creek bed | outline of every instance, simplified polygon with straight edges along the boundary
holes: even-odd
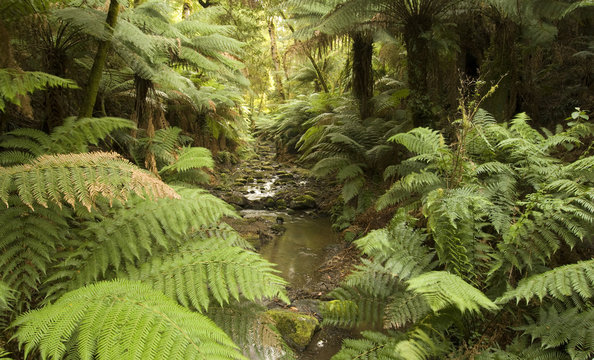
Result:
[[[266,244],[258,252],[269,261],[276,264],[281,276],[289,282],[289,287],[294,290],[306,290],[321,281],[319,268],[326,259],[330,248],[337,246],[341,243],[339,236],[332,229],[329,219],[306,214],[296,215],[288,215],[288,213],[263,210],[245,210],[241,212],[244,218],[261,217],[275,220],[279,217],[283,218],[286,230],[282,235]],[[340,342],[344,336],[338,336],[331,331],[322,331],[314,335],[313,341],[303,353],[298,355],[299,359],[329,360],[340,348]]]

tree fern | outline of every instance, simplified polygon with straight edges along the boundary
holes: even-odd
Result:
[[[119,118],[110,117],[98,118],[78,118],[71,117],[64,120],[62,125],[54,128],[49,135],[41,131],[28,128],[19,129],[5,133],[0,138],[0,147],[13,150],[0,152],[0,165],[13,165],[30,162],[34,158],[46,154],[58,154],[87,152],[89,144],[96,145],[114,131],[121,129],[130,129],[135,126],[131,121]]]
[[[15,337],[24,348],[26,355],[31,354],[38,348],[40,358],[45,359],[49,358],[58,359],[71,352],[81,359],[91,359],[97,356],[109,358],[134,359],[139,357],[145,359],[179,358],[196,359],[243,359],[236,347],[226,334],[204,316],[190,311],[178,305],[168,297],[144,284],[122,280],[111,282],[102,282],[79,289],[64,295],[55,303],[44,308],[24,314],[15,321],[14,325],[18,327]]]
[[[178,198],[179,196],[173,189],[146,172],[137,168],[114,153],[95,152],[82,154],[52,155],[41,156],[29,164],[4,168],[0,168],[0,200],[8,206],[9,197],[15,195],[26,205],[32,208],[36,204],[47,207],[49,203],[62,204],[62,200],[74,207],[78,204],[90,210],[99,196],[114,200],[126,200],[131,192],[151,198]]]
[[[90,283],[110,274],[114,271],[140,261],[145,262],[150,254],[176,249],[185,241],[196,241],[200,238],[193,238],[192,233],[207,230],[218,223],[223,216],[236,216],[234,210],[224,202],[201,190],[197,190],[178,188],[180,199],[160,199],[156,201],[137,198],[130,198],[126,204],[113,206],[105,210],[103,215],[98,214],[79,224],[82,230],[69,247],[73,250],[61,253],[63,260],[56,272],[49,277],[46,290],[48,296],[54,297],[64,292]],[[235,238],[231,237],[226,246],[236,245]],[[220,238],[221,243],[225,243],[224,238]]]

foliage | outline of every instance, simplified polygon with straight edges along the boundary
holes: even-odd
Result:
[[[149,173],[136,167],[113,153],[43,155],[28,164],[2,168],[2,199],[8,207],[0,211],[3,225],[8,230],[1,238],[0,270],[7,288],[2,297],[3,303],[12,307],[12,317],[27,309],[35,309],[43,298],[46,306],[20,316],[12,325],[16,330],[15,336],[24,347],[26,353],[38,353],[41,358],[60,358],[66,354],[76,354],[83,358],[98,356],[135,356],[136,352],[144,358],[183,355],[194,358],[243,358],[237,348],[223,332],[203,316],[191,312],[187,307],[204,311],[213,303],[223,307],[232,300],[255,301],[263,297],[278,297],[287,301],[283,280],[275,274],[270,264],[246,248],[246,243],[231,229],[219,223],[223,216],[236,216],[230,206],[201,190],[168,186]],[[162,346],[176,337],[175,346]]]
[[[49,87],[56,87],[77,88],[76,83],[71,80],[62,78],[41,72],[24,72],[8,68],[0,69],[0,112],[4,112],[7,102],[12,103],[18,106],[21,104],[21,97],[36,90],[45,89]]]
[[[134,124],[130,121],[125,119],[112,117],[96,118],[80,118],[70,117],[65,119],[63,124],[53,129],[49,135],[39,130],[28,128],[22,128],[7,132],[0,136],[0,147],[7,149],[0,154],[0,165],[13,165],[27,163],[35,158],[44,154],[62,154],[87,152],[90,145],[96,145],[116,130],[125,129],[134,129]]]
[[[397,165],[387,168],[386,176],[398,178],[377,202],[378,207],[399,206],[398,214],[387,228],[373,231],[355,242],[367,257],[332,295],[335,299],[325,306],[327,324],[354,326],[364,323],[380,324],[398,332],[387,336],[372,335],[345,345],[340,354],[357,354],[362,358],[374,358],[375,350],[380,352],[379,358],[421,358],[438,357],[446,351],[453,359],[462,352],[453,345],[462,340],[481,358],[522,358],[532,352],[533,356],[554,356],[564,353],[575,359],[587,359],[594,353],[590,325],[593,278],[592,259],[564,265],[559,252],[587,251],[594,220],[594,195],[592,191],[592,157],[586,152],[572,161],[561,160],[562,149],[584,149],[581,139],[590,135],[589,119],[573,116],[567,128],[556,132],[538,131],[529,125],[527,115],[519,114],[508,124],[496,124],[488,113],[479,111],[459,119],[456,144],[448,145],[443,135],[434,130],[419,128],[393,136],[389,139],[406,148],[412,156]],[[513,318],[508,326],[532,336],[535,346],[511,346],[504,352],[491,348],[499,339],[486,346],[470,335],[473,331],[490,332],[489,311],[497,311],[502,304],[512,312],[522,307],[526,318]],[[426,341],[414,340],[415,354],[401,355],[399,345],[417,331],[424,331]]]
[[[231,340],[207,318],[174,303],[170,298],[142,283],[118,280],[111,282],[101,282],[78,289],[64,296],[54,304],[25,314],[18,318],[14,324],[18,329],[16,336],[21,344],[25,344],[25,356],[38,347],[42,359],[52,358],[59,359],[70,353],[74,353],[80,359],[91,359],[98,355],[109,358],[133,358],[140,357],[147,359],[176,358],[205,359],[243,359]]]

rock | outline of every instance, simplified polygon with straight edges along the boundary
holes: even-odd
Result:
[[[230,204],[235,205],[242,207],[246,206],[249,202],[247,198],[240,193],[236,192],[230,193],[223,197],[223,200]]]
[[[267,311],[267,313],[273,320],[276,327],[288,345],[297,350],[302,352],[310,342],[319,323],[315,317],[308,315],[291,311],[278,309],[276,309]]]
[[[277,199],[275,203],[276,210],[277,209],[282,210],[286,209],[287,205],[285,200],[283,199]]]
[[[297,210],[311,209],[316,207],[317,205],[315,200],[312,196],[308,195],[302,195],[295,197],[291,202],[289,207],[292,209]]]

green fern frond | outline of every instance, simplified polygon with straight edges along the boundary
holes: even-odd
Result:
[[[219,231],[211,231],[212,226],[218,223],[223,216],[237,216],[232,208],[221,200],[207,193],[203,190],[176,188],[180,198],[174,199],[145,200],[140,198],[130,198],[126,204],[113,206],[107,210],[105,215],[82,222],[80,226],[83,230],[76,241],[71,245],[72,251],[65,254],[66,258],[57,271],[48,278],[46,292],[48,297],[52,298],[66,291],[88,284],[101,278],[111,271],[120,269],[127,264],[143,261],[151,254],[176,249],[196,231],[198,235],[225,235]],[[236,237],[231,236],[226,241],[224,237],[219,240],[227,246],[237,245]],[[198,236],[193,240],[201,240]]]
[[[217,247],[217,241],[210,242],[180,249],[178,252],[162,258],[152,257],[150,261],[141,265],[137,270],[129,267],[126,270],[131,279],[140,280],[144,283],[151,284],[156,289],[177,300],[182,306],[194,308],[201,311],[208,309],[211,297],[221,306],[229,303],[232,299],[238,301],[242,298],[253,301],[265,298],[279,298],[288,303],[290,302],[284,291],[284,286],[288,283],[276,275],[272,265],[257,254],[237,247]]]
[[[451,306],[458,308],[462,312],[478,312],[482,309],[493,311],[497,310],[498,306],[490,300],[480,291],[467,283],[458,276],[444,271],[432,271],[408,280],[409,290],[424,296],[431,309],[436,312]]]
[[[385,310],[384,328],[399,329],[410,323],[416,323],[432,312],[432,310],[423,295],[408,291],[402,291],[395,295],[390,301]]]
[[[131,121],[126,119],[113,117],[91,118],[79,118],[71,117],[64,120],[64,122],[61,126],[54,128],[50,136],[53,146],[46,152],[58,153],[88,152],[88,144],[97,145],[99,141],[105,138],[115,130],[134,129],[136,125]]]
[[[0,238],[0,273],[4,283],[16,291],[15,296],[19,299],[18,308],[22,308],[25,304],[19,300],[30,300],[34,295],[53,262],[58,247],[63,245],[69,232],[69,226],[66,220],[71,213],[66,209],[60,209],[54,204],[50,204],[47,209],[42,207],[35,207],[34,211],[25,205],[15,204],[11,201],[9,209],[0,210],[0,227],[4,230]]]
[[[369,359],[382,360],[402,360],[403,358],[396,352],[394,350],[399,341],[405,338],[401,335],[398,337],[393,336],[393,334],[385,335],[381,333],[368,331],[364,331],[360,334],[364,337],[361,339],[348,339],[344,340],[342,349],[332,358],[336,360]]]
[[[214,166],[214,162],[210,150],[200,147],[182,147],[177,153],[177,159],[172,163],[162,168],[159,172],[161,173],[169,171],[182,172],[192,169],[199,169],[203,168],[212,169]]]
[[[541,308],[538,320],[534,323],[524,326],[519,327],[518,330],[523,330],[525,334],[530,335],[533,341],[539,338],[543,348],[553,348],[564,347],[572,359],[579,359],[586,360],[591,359],[594,354],[594,309],[589,309],[588,311],[580,313],[577,308],[572,308],[568,310],[560,312],[551,306],[547,308]]]
[[[50,155],[39,157],[30,164],[4,168],[0,168],[0,200],[8,206],[8,200],[11,195],[17,195],[22,203],[32,208],[36,204],[47,207],[49,203],[60,204],[64,201],[74,207],[78,204],[90,210],[98,198],[104,198],[125,201],[131,193],[152,198],[178,198],[179,196],[173,189],[150,174],[134,166],[114,153],[95,152],[82,154]]]
[[[7,310],[11,307],[11,303],[14,299],[15,295],[14,294],[14,290],[8,286],[5,282],[0,282],[0,313],[2,313]]]
[[[332,291],[329,295],[336,300],[324,303],[320,309],[323,316],[323,324],[344,327],[355,327],[360,325],[379,326],[383,325],[385,309],[390,299],[386,296],[381,296],[351,287],[347,286],[343,286]],[[389,289],[383,292],[391,292]]]
[[[434,130],[426,128],[416,128],[406,133],[402,133],[395,135],[387,140],[405,146],[408,150],[417,155],[424,154],[433,154],[445,149],[445,143],[442,135],[438,132]]]
[[[102,282],[73,291],[60,298],[56,303],[20,316],[13,324],[17,329],[15,336],[21,346],[24,346],[25,356],[39,348],[40,359],[58,359],[71,352],[83,359],[91,359],[100,354],[104,358],[133,359],[137,358],[148,359],[178,358],[191,359],[244,359],[228,336],[210,320],[204,316],[177,305],[174,301],[147,285],[136,282],[118,280],[111,282]]]
[[[423,193],[428,193],[434,189],[444,187],[444,179],[432,172],[424,171],[417,173],[412,173],[395,182],[376,202],[376,208],[381,209],[397,204],[406,200],[407,203],[412,203],[411,198],[414,202],[414,196]]]
[[[584,299],[588,299],[594,297],[594,260],[590,260],[568,265],[561,266],[549,271],[521,280],[516,288],[508,291],[495,301],[499,304],[503,304],[515,299],[518,304],[520,300],[524,300],[528,303],[531,298],[538,297],[540,301],[549,296],[560,300],[564,300],[574,294],[578,295]]]
[[[73,80],[65,79],[56,76],[41,72],[24,72],[9,68],[0,69],[0,112],[4,111],[7,102],[20,106],[20,96],[50,87],[78,88],[76,84]]]
[[[52,11],[52,16],[73,26],[79,31],[83,32],[88,35],[101,41],[109,41],[112,37],[111,32],[106,28],[105,19],[105,13],[99,10],[81,7],[68,7],[70,8],[56,9]]]
[[[63,124],[53,129],[50,135],[38,130],[26,128],[18,129],[3,134],[0,138],[0,147],[14,150],[0,152],[0,162],[9,165],[28,163],[34,158],[45,154],[76,153],[87,152],[89,144],[96,145],[114,131],[122,129],[131,129],[135,127],[133,122],[125,119],[112,117],[94,118],[79,118],[71,117],[64,120]]]

